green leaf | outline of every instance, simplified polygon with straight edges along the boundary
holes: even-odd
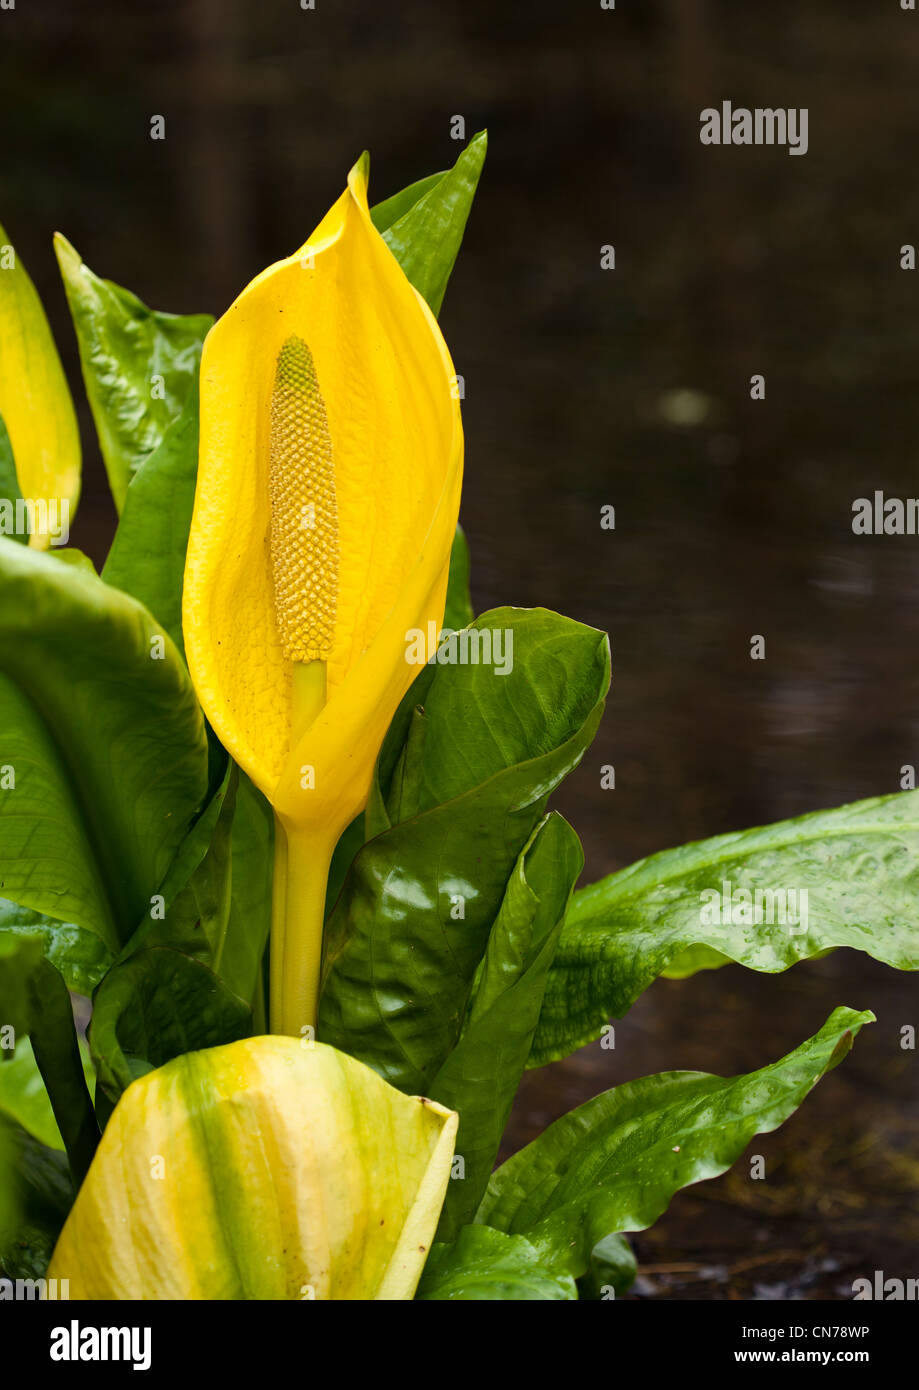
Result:
[[[370,215],[411,283],[427,302],[435,316],[440,312],[447,284],[457,257],[486,154],[488,135],[484,131],[477,134],[462,152],[451,170],[419,182],[374,209]]]
[[[150,610],[184,655],[181,612],[184,565],[196,484],[198,437],[198,392],[192,388],[180,417],[170,426],[158,448],[139,469],[131,483],[114,542],[103,571],[104,580],[136,598]],[[273,841],[273,822],[270,807],[245,774],[240,773],[235,815],[232,821],[232,890],[220,971],[232,989],[250,999],[255,990],[270,925]],[[199,830],[202,857],[206,841]]]
[[[246,775],[240,771],[232,833],[231,861],[232,883],[227,931],[219,968],[222,977],[234,992],[251,1001],[260,987],[262,962],[270,930],[273,876],[273,815],[266,800]]]
[[[130,292],[96,276],[61,235],[55,237],[55,248],[76,332],[85,384],[116,508],[121,511],[132,476],[160,444],[170,424],[178,417],[195,382],[204,337],[213,321],[208,315],[179,316],[152,311]]]
[[[578,763],[596,731],[609,678],[609,650],[605,634],[543,610],[498,609],[477,619],[471,630],[476,641],[513,631],[513,669],[503,677],[488,663],[438,664],[427,667],[417,686],[426,684],[423,712],[417,708],[408,733],[394,720],[379,759],[379,782],[366,813],[370,839],[356,856],[326,930],[324,991],[320,1003],[319,1036],[376,1068],[393,1086],[423,1095],[457,1041],[471,988],[515,862],[542,817],[549,794]]]
[[[0,1027],[12,1030],[14,1037],[28,1033],[32,1022],[33,1002],[30,992],[31,979],[44,959],[39,940],[26,940],[4,935],[0,940]]]
[[[579,1299],[594,1301],[605,1301],[626,1292],[635,1280],[637,1273],[637,1261],[630,1245],[625,1236],[613,1233],[602,1237],[590,1249],[588,1266],[585,1273],[578,1281]]]
[[[73,1202],[75,1193],[66,1158],[63,1154],[42,1144],[18,1125],[6,1125],[0,1120],[0,1271],[7,1278],[39,1279],[44,1277],[56,1242]]]
[[[722,1173],[738,1158],[755,1134],[772,1132],[792,1114],[819,1079],[843,1059],[862,1025],[875,1019],[872,1013],[838,1008],[817,1035],[779,1061],[749,1075],[725,1078],[697,1072],[668,1072],[627,1083],[598,1096],[561,1118],[494,1172],[475,1220],[512,1234],[525,1235],[548,1265],[579,1277],[587,1270],[592,1252],[608,1235],[645,1229],[659,1218],[678,1189]]]
[[[5,728],[3,763],[8,776],[0,775],[0,893],[24,906],[93,933],[115,954],[137,926],[207,793],[207,743],[203,719],[181,656],[143,607],[86,572],[0,539],[0,727]]]
[[[526,789],[518,793],[509,809],[511,815],[543,802],[555,785],[581,760],[587,727],[592,738],[609,682],[609,650],[606,635],[544,609],[497,608],[481,616],[469,628],[443,642],[432,664],[432,679],[396,767],[386,803],[390,823],[406,821],[483,785],[494,775],[512,769],[526,769]],[[564,773],[541,767],[543,759],[553,760],[564,749]]]
[[[184,656],[182,629],[182,599],[183,575],[196,483],[198,439],[198,394],[195,379],[180,416],[168,427],[160,443],[134,475],[129,487],[115,538],[103,570],[103,579],[143,603],[155,616]]]
[[[63,1150],[64,1146],[45,1085],[38,1068],[29,1039],[23,1036],[17,1042],[14,1052],[5,1060],[0,1059],[0,1111],[8,1119],[14,1120],[42,1143],[54,1149]]]
[[[717,969],[731,962],[729,957],[704,945],[695,945],[688,948],[672,959],[668,966],[661,973],[661,977],[675,980],[688,978],[701,971]]]
[[[182,1054],[237,1041],[251,1033],[251,1013],[248,1003],[237,996],[202,962],[168,947],[157,946],[142,950],[122,964],[114,966],[95,993],[88,1037],[99,1085],[113,1103],[134,1079]]]
[[[39,938],[45,956],[60,971],[69,990],[89,996],[114,959],[113,954],[95,934],[72,923],[59,922],[41,913],[4,899],[0,899],[0,942],[5,935]],[[2,825],[0,825],[0,843],[2,843]]]
[[[554,1272],[541,1262],[537,1251],[524,1237],[508,1235],[481,1225],[463,1227],[455,1244],[434,1244],[426,1263],[416,1296],[416,1300],[533,1301],[572,1301],[577,1299],[575,1281],[570,1275]]]
[[[334,850],[328,876],[324,917],[328,918],[335,906],[354,858],[365,842],[365,817],[362,811],[341,834]]]
[[[446,176],[445,171],[439,171],[414,182],[370,209],[371,219],[377,231],[383,234],[413,208],[423,195],[437,187]]]
[[[458,525],[451,552],[448,586],[444,619],[444,629],[460,630],[473,622],[475,616],[470,594],[470,559],[468,545],[462,527]]]
[[[259,981],[262,957],[270,924],[271,869],[270,824],[262,809],[266,803],[232,761],[228,759],[224,780],[183,841],[153,905],[120,954],[118,965],[144,949],[161,945],[197,958],[214,970],[233,993],[252,1001]]]
[[[22,544],[28,544],[28,527],[26,523],[20,530],[17,525],[16,503],[22,501],[22,496],[19,488],[11,442],[4,422],[0,417],[0,533]],[[23,516],[22,520],[27,522],[27,518]]]
[[[239,770],[228,758],[222,783],[181,844],[166,876],[143,919],[122,950],[116,962],[120,965],[140,951],[155,946],[165,946],[196,957],[217,969],[226,942],[231,882],[230,836],[235,812]]]
[[[852,947],[898,969],[919,970],[919,942],[914,927],[919,896],[919,791],[883,796],[760,828],[724,835],[651,856],[576,893],[560,939],[530,1064],[537,1065],[560,1058],[599,1036],[610,1015],[621,1017],[653,980],[671,968],[679,976],[719,963],[713,952],[760,972],[775,973],[837,947]],[[767,892],[760,915],[780,917],[782,901],[773,894],[807,891],[807,931],[790,922],[792,899],[786,898],[785,921],[704,921],[711,899],[701,895],[721,892],[726,882],[735,890]]]
[[[0,1275],[5,1271],[4,1256],[14,1238],[21,1219],[19,1192],[19,1185],[16,1170],[16,1153],[14,1145],[13,1128],[0,1113]]]
[[[438,1239],[451,1240],[473,1216],[485,1190],[536,1029],[546,981],[571,892],[584,863],[579,838],[561,816],[553,812],[543,820],[519,856],[493,926],[475,991],[464,1021],[462,1036],[430,1085],[428,1095],[461,1115],[455,1151],[464,1161],[464,1179],[450,1182],[438,1229]]]
[[[56,560],[84,571],[98,577],[98,573],[91,558],[76,547],[65,547],[67,548],[56,549],[51,552]]]
[[[48,1091],[39,1069],[29,1037],[22,1037],[17,1041],[14,1053],[5,1061],[0,1054],[0,1112],[16,1122],[43,1144],[53,1149],[64,1151],[66,1147],[56,1120]],[[95,1087],[95,1076],[87,1049],[81,1046],[80,1054],[87,1091],[91,1098]]]
[[[11,1029],[18,1043],[20,1035],[30,1034],[35,1062],[46,1087],[54,1117],[61,1134],[76,1183],[80,1183],[87,1172],[99,1138],[91,1097],[88,1091],[69,996],[60,974],[43,956],[40,940],[0,936],[0,1027]]]

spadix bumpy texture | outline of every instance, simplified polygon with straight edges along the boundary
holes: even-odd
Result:
[[[291,336],[280,350],[271,405],[269,484],[271,507],[271,555],[279,636],[286,655],[293,661],[328,660],[332,653],[338,589],[339,543],[333,455],[326,412],[309,347],[300,337]]]
[[[365,1065],[331,1048],[287,1038],[259,1037],[180,1057],[133,1083],[117,1105],[55,1250],[48,1276],[69,1281],[72,1299],[404,1300],[412,1297],[433,1238],[450,1173],[458,1116],[428,1100],[402,1095]]]

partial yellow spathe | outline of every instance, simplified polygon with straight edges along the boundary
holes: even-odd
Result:
[[[372,224],[367,203],[367,165],[364,159],[350,172],[347,189],[301,250],[258,275],[207,336],[202,357],[199,469],[184,583],[183,626],[190,671],[203,707],[219,738],[273,805],[276,815],[275,921],[272,932],[272,1030],[296,1034],[315,1021],[322,910],[329,859],[341,832],[366,803],[375,761],[391,717],[420,668],[406,661],[409,631],[428,633],[442,623],[461,485],[463,440],[453,364],[436,322]],[[327,422],[335,496],[337,564],[333,637],[326,662],[294,663],[284,651],[277,620],[270,545],[271,407],[282,349],[294,338],[308,347]]]
[[[321,1044],[308,1045],[289,1038],[259,1037],[180,1057],[132,1084],[117,1106],[56,1247],[48,1277],[68,1280],[71,1299],[403,1300],[412,1298],[432,1241],[449,1178],[458,1117],[433,1102],[403,1095],[358,1061]]]
[[[70,392],[40,299],[5,231],[0,226],[0,413],[10,438],[21,496],[31,503],[68,502],[71,518],[79,497],[81,476],[81,450],[77,423]],[[44,549],[50,544],[50,534],[36,526],[29,540],[32,547]]]

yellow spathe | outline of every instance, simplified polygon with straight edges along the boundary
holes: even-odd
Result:
[[[406,660],[408,631],[439,629],[443,617],[451,547],[459,508],[463,447],[453,364],[434,318],[373,226],[368,212],[366,159],[352,169],[346,190],[299,253],[267,269],[250,284],[207,336],[202,357],[199,474],[185,573],[183,628],[191,674],[202,705],[219,738],[274,806],[278,835],[272,951],[272,1030],[296,1034],[315,1022],[323,906],[329,858],[340,833],[366,803],[375,759],[392,716],[419,669]]]
[[[52,535],[61,534],[62,504],[68,505],[67,524],[72,517],[79,497],[81,477],[81,449],[76,418],[69,389],[39,296],[4,229],[0,226],[0,413],[9,435],[20,494],[30,505],[30,546],[47,549]]]
[[[133,1083],[117,1105],[56,1247],[48,1275],[68,1280],[71,1299],[411,1300],[432,1241],[449,1178],[458,1117],[433,1102],[401,1094],[363,1064],[331,1048],[280,1037],[259,1037],[180,1057]]]

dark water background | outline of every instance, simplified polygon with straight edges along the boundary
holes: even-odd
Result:
[[[919,764],[919,537],[853,537],[851,501],[878,488],[901,498],[919,493],[919,276],[899,270],[899,246],[919,240],[919,19],[892,0],[655,0],[555,4],[317,0],[317,6],[218,0],[129,5],[108,0],[23,0],[0,16],[0,84],[4,109],[0,213],[43,293],[80,400],[75,348],[51,254],[50,232],[61,228],[93,267],[164,310],[220,312],[258,269],[299,245],[337,195],[355,155],[370,146],[375,200],[456,158],[450,116],[490,130],[490,159],[441,321],[466,386],[467,480],[464,504],[477,606],[543,604],[610,631],[615,676],[598,743],[557,800],[584,839],[590,879],[668,845],[897,789],[901,764]],[[512,1121],[511,1148],[599,1088],[671,1066],[734,1073],[766,1064],[816,1030],[836,1003],[874,1008],[880,1019],[786,1127],[751,1146],[767,1158],[768,1182],[751,1182],[747,1167],[679,1195],[654,1231],[638,1238],[643,1297],[847,1297],[857,1275],[919,1276],[919,1062],[897,1045],[901,1026],[919,1023],[919,982],[846,951],[778,978],[736,968],[652,988],[618,1027],[615,1053],[594,1048],[527,1078]],[[810,152],[796,159],[780,148],[707,149],[698,144],[699,111],[729,98],[737,105],[808,107]],[[86,489],[73,540],[101,560],[115,520],[85,409]],[[767,661],[749,661],[750,634],[767,637]],[[151,114],[167,117],[167,141],[149,141]],[[766,375],[766,401],[749,401],[749,376]],[[617,790],[600,791],[601,764],[616,764]],[[616,532],[600,531],[601,504],[616,505]],[[617,270],[600,270],[602,244],[616,245]]]

